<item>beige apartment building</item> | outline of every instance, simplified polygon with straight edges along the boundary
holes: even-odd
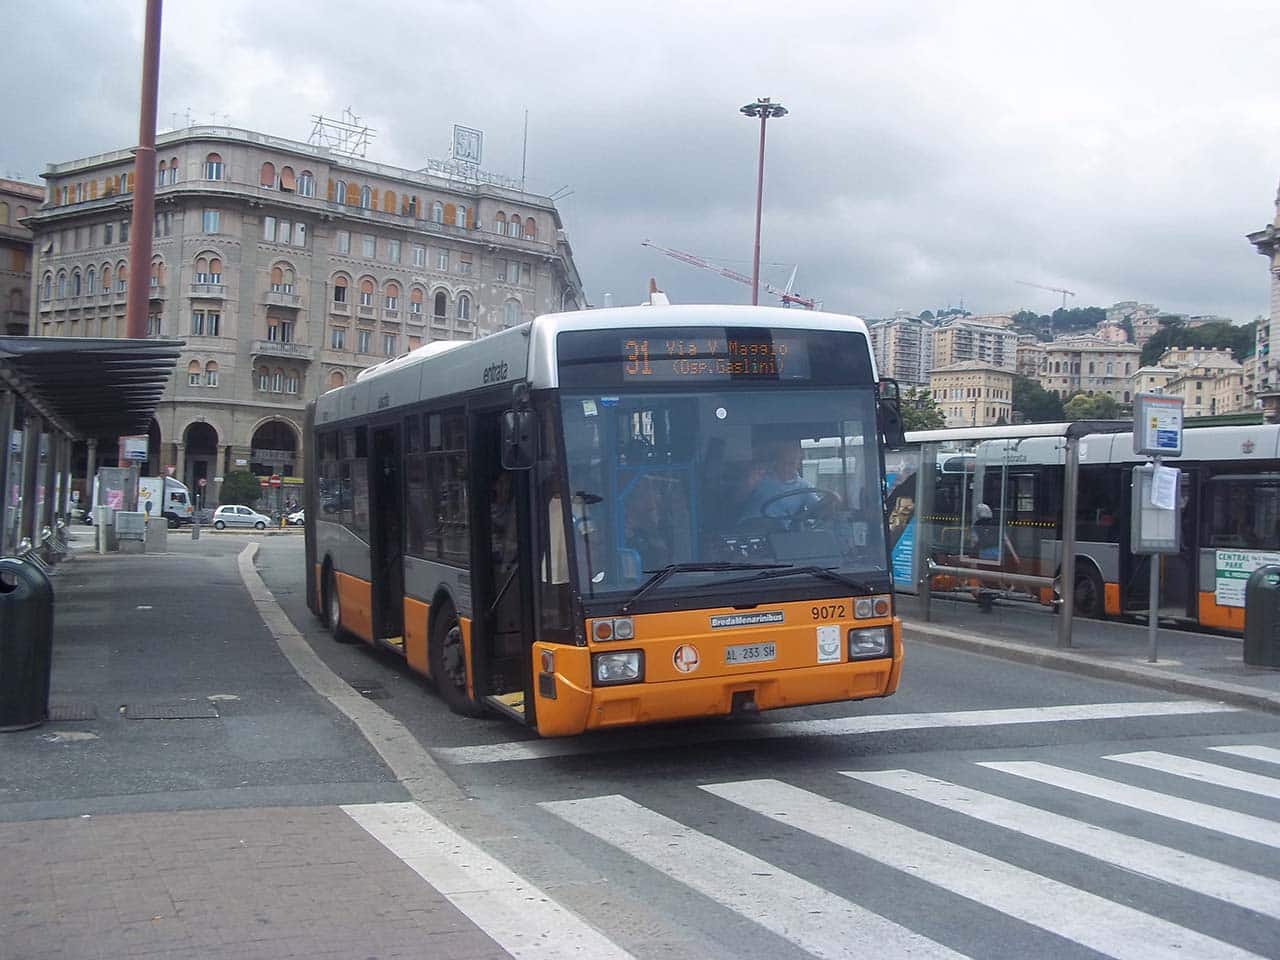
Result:
[[[895,379],[904,386],[926,386],[929,382],[929,372],[933,366],[933,323],[900,314],[891,319],[872,322],[868,328],[878,369],[881,375]]]
[[[1010,371],[1016,370],[1017,350],[1020,335],[1011,328],[972,322],[967,318],[947,321],[935,329],[933,335],[933,367],[938,368],[951,366],[958,363],[975,362]]]
[[[1236,370],[1225,370],[1221,368],[1189,368],[1178,370],[1179,375],[1166,385],[1163,391],[1166,395],[1181,396],[1184,404],[1184,417],[1206,416],[1238,412],[1246,409],[1243,371],[1238,363]]]
[[[253,131],[221,127],[195,127],[159,136],[157,147],[155,235],[150,277],[149,335],[187,341],[174,381],[167,387],[152,427],[149,470],[171,469],[189,485],[207,481],[208,503],[216,502],[216,479],[232,469],[296,477],[302,474],[302,423],[305,404],[326,390],[350,382],[360,370],[436,339],[474,339],[545,313],[586,306],[574,258],[553,201],[477,175],[473,178],[404,169]],[[123,149],[47,167],[47,200],[34,215],[36,302],[30,318],[33,335],[123,337],[133,176],[132,150]]]
[[[1135,372],[1131,381],[1132,394],[1162,392],[1169,384],[1183,372],[1178,369],[1156,365],[1141,367]]]
[[[1130,403],[1132,398],[1131,378],[1138,367],[1141,350],[1137,345],[1112,343],[1093,335],[1081,335],[1058,339],[1046,345],[1041,378],[1041,387],[1055,393],[1064,400],[1080,392],[1103,393],[1122,403]]]
[[[1163,314],[1156,305],[1134,301],[1121,301],[1106,310],[1106,319],[1108,323],[1120,324],[1125,320],[1130,321],[1134,332],[1134,343],[1140,347],[1159,331],[1159,317]]]
[[[1030,334],[1021,334],[1017,340],[1015,372],[1020,376],[1038,380],[1041,373],[1046,354],[1044,342],[1034,335]]]
[[[44,198],[44,191],[37,185],[6,179],[0,179],[0,333],[11,335],[25,335],[28,330],[31,281],[32,232],[21,222],[41,204]]]
[[[930,393],[946,417],[946,427],[983,426],[1012,422],[1012,406],[1013,370],[977,362],[963,362],[935,369],[930,372]]]

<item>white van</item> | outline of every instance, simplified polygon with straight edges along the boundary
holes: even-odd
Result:
[[[193,522],[193,507],[190,495],[185,485],[171,477],[139,477],[138,510],[153,516],[164,516],[170,528]],[[90,525],[94,524],[94,513],[98,503],[98,482],[95,476],[91,505],[84,517],[84,522]]]

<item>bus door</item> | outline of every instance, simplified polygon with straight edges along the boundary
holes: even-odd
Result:
[[[1198,542],[1199,470],[1194,467],[1181,467],[1182,475],[1180,480],[1181,542],[1179,553],[1163,555],[1160,561],[1160,616],[1173,619],[1198,618]],[[1132,554],[1129,543],[1130,519],[1127,515],[1122,534],[1121,567],[1123,612],[1127,614],[1144,614],[1149,610],[1150,556]],[[1131,496],[1127,481],[1122,487],[1125,498]]]
[[[530,659],[534,635],[530,575],[532,569],[528,509],[530,472],[526,470],[507,471],[501,465],[501,410],[482,410],[472,417],[470,485],[476,494],[472,497],[474,614],[472,658],[477,694],[504,712],[532,724],[532,672]]]
[[[404,593],[403,562],[403,527],[404,509],[401,465],[403,461],[399,425],[372,427],[372,454],[369,460],[370,516],[373,636],[403,651],[403,615]]]

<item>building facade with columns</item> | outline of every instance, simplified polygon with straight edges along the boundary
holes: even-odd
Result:
[[[10,335],[26,335],[28,330],[31,283],[32,233],[23,222],[44,200],[44,191],[40,186],[19,181],[0,178],[0,333]]]
[[[1081,335],[1058,339],[1046,345],[1041,378],[1042,387],[1065,399],[1082,392],[1107,394],[1120,403],[1130,403],[1132,399],[1131,379],[1139,366],[1141,350],[1136,344],[1112,343],[1093,335]]]
[[[207,503],[217,502],[217,479],[233,469],[292,477],[302,476],[302,427],[305,404],[326,390],[351,381],[359,370],[437,339],[475,339],[545,313],[586,307],[573,255],[553,201],[492,178],[410,170],[356,158],[329,149],[246,130],[223,127],[194,127],[158,136],[155,214],[148,335],[187,341],[178,369],[156,411],[150,438],[149,473],[171,470],[193,489],[207,480]],[[48,166],[46,200],[33,214],[35,298],[29,318],[33,336],[124,337],[133,169],[132,150],[124,149]]]

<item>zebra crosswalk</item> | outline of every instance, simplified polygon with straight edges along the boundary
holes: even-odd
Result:
[[[1172,840],[1208,831],[1226,845],[1239,841],[1273,848],[1280,845],[1280,806],[1272,816],[1247,815],[1232,808],[1239,796],[1274,798],[1277,781],[1259,772],[1214,764],[1200,757],[1148,751],[1100,756],[1101,765],[1116,764],[1116,780],[1039,761],[990,761],[965,766],[946,780],[919,769],[835,770],[853,785],[851,793],[824,781],[803,787],[772,778],[703,783],[697,789],[724,805],[714,816],[696,804],[702,823],[682,822],[625,796],[611,795],[542,802],[539,807],[582,833],[815,957],[937,957],[1004,955],[1002,923],[1041,938],[1045,955],[1082,949],[1115,958],[1243,958],[1280,955],[1280,864],[1257,872],[1227,862],[1235,850],[1210,847],[1216,856],[1180,849]],[[953,905],[954,917],[1005,918],[985,926],[992,940],[978,949],[958,933],[954,943],[923,915],[918,927],[899,912],[891,919],[858,902],[883,882],[887,870],[909,891],[927,887]],[[1126,769],[1168,773],[1170,789],[1188,777],[1219,792],[1222,806],[1126,782]],[[1116,829],[1113,805],[1178,823],[1167,844]],[[1231,744],[1213,748],[1222,759],[1239,758],[1247,764],[1280,764],[1280,749],[1256,744]],[[784,869],[768,859],[779,847],[778,828],[789,846],[809,851],[799,862],[826,865],[821,869]],[[1054,856],[1070,857],[1112,877],[1111,886],[1081,882],[1081,870],[1056,870]],[[1016,797],[1030,783],[1057,789],[1058,805],[1037,788],[1027,802]],[[740,830],[726,837],[724,822],[738,822]],[[776,833],[766,845],[765,822]],[[972,776],[982,787],[960,782]]]

